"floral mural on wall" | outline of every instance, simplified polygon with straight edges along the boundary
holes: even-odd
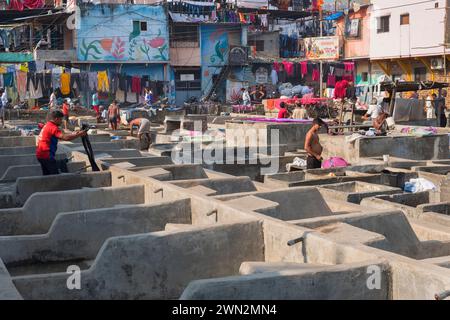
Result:
[[[202,26],[201,31],[201,45],[202,67],[202,90],[205,90],[212,81],[212,76],[221,72],[219,67],[225,64],[227,57],[227,53],[229,45],[228,36],[228,30],[221,26],[214,26]]]
[[[114,5],[113,11],[110,6],[102,5],[92,5],[91,7],[83,9],[86,11],[82,14],[81,29],[78,35],[78,59],[81,61],[137,61],[135,62],[159,61],[164,62],[169,60],[167,19],[162,6],[155,6],[135,5],[131,7],[122,5]],[[141,28],[141,22],[145,22],[148,28]]]

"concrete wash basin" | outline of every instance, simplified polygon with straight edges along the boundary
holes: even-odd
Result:
[[[13,272],[20,271],[22,275],[17,275],[12,278],[14,284],[24,299],[178,299],[191,280],[238,275],[240,266],[244,261],[264,261],[264,239],[262,223],[258,221],[244,220],[237,223],[198,227],[189,227],[172,230],[129,235],[109,238],[103,245],[96,256],[84,261],[83,267],[90,267],[81,271],[81,290],[66,290],[67,274],[62,270],[56,269],[57,273],[41,274],[31,274],[16,267]],[[167,219],[167,207],[161,214],[160,219]]]
[[[190,180],[184,180],[180,181],[172,182],[173,184],[187,189],[194,192],[210,196],[214,196],[228,194],[236,193],[257,191],[257,189],[252,181],[247,177],[234,177],[232,178],[206,179]]]
[[[317,188],[307,187],[302,187],[270,192],[265,192],[243,193],[240,197],[239,194],[229,196],[228,199],[224,198],[226,204],[238,208],[258,212],[269,216],[275,218],[286,221],[328,216],[350,212],[361,211],[360,207],[354,204],[334,199],[326,199]]]
[[[184,164],[182,165],[164,165],[148,167],[130,168],[129,170],[137,173],[142,176],[149,177],[157,180],[164,181],[182,180],[193,179],[204,179],[209,178],[205,171],[201,165],[191,164]]]
[[[162,203],[131,205],[119,205],[109,208],[104,208],[76,211],[58,214],[49,231],[45,234],[21,236],[6,236],[0,237],[0,255],[9,272],[13,276],[65,272],[68,265],[76,264],[82,269],[88,269],[91,265],[105,241],[110,237],[160,231],[164,230],[166,223],[191,224],[190,199]]]
[[[320,192],[328,197],[338,200],[350,202],[358,204],[360,203],[362,199],[369,197],[386,194],[395,194],[403,192],[400,188],[395,188],[387,186],[354,181],[355,182],[350,182],[328,185],[322,186],[319,188]]]

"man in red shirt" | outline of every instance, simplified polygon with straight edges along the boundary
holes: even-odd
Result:
[[[43,175],[59,174],[57,162],[55,156],[57,148],[58,140],[70,141],[86,135],[85,131],[74,132],[70,134],[64,134],[59,128],[62,122],[64,116],[62,112],[56,109],[49,114],[49,120],[42,129],[38,138],[36,152],[36,156],[41,165]]]
[[[67,129],[67,127],[69,119],[69,104],[67,99],[65,100],[64,101],[62,107],[62,111],[64,118],[64,128]]]
[[[289,118],[289,113],[286,106],[284,102],[281,102],[280,105],[280,109],[278,115],[278,119],[282,119]]]

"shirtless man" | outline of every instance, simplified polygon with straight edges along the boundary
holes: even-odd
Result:
[[[307,132],[305,143],[305,147],[304,147],[308,154],[307,161],[307,169],[317,169],[321,168],[322,163],[323,159],[322,156],[323,148],[320,143],[318,133],[321,128],[327,124],[320,118],[313,119],[313,125],[311,129]]]
[[[118,120],[120,116],[119,108],[116,100],[113,100],[112,104],[109,106],[108,111],[108,119],[111,125],[111,129],[113,130],[117,130],[117,126]]]

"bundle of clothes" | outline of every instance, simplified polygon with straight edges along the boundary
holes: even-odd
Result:
[[[412,127],[406,127],[401,130],[401,133],[412,135],[420,137],[426,136],[435,135],[438,133],[437,128],[431,127],[416,127],[418,128]]]

